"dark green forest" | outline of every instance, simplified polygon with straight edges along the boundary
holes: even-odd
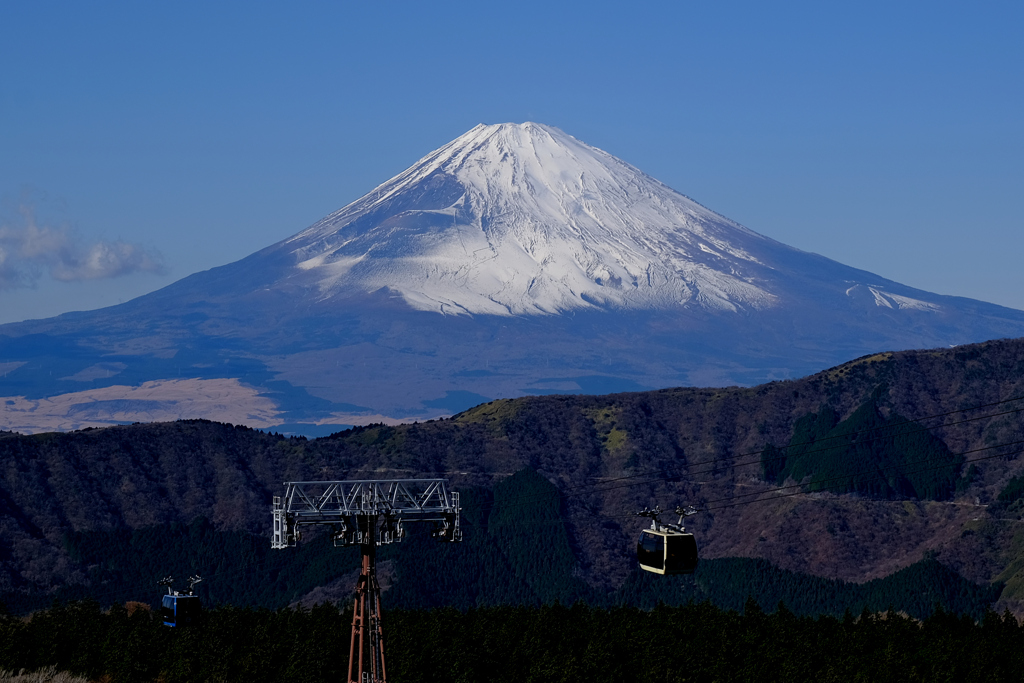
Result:
[[[793,435],[787,448],[781,449],[769,444],[762,453],[762,469],[765,479],[780,486],[787,479],[805,483],[808,491],[828,490],[839,493],[855,493],[877,498],[949,499],[961,481],[960,472],[965,458],[952,454],[943,442],[920,425],[895,413],[885,418],[880,412],[873,397],[842,421],[834,408],[826,406],[816,413],[809,413],[795,422]]]
[[[490,607],[469,609],[394,610],[384,615],[387,676],[394,683],[473,682],[681,682],[932,681],[983,682],[1019,681],[1024,670],[1024,630],[1010,614],[985,613],[979,621],[939,610],[922,622],[896,613],[801,617],[782,607],[768,614],[751,600],[742,613],[704,603],[679,606],[596,608],[582,604],[535,607]],[[351,611],[324,604],[308,610],[223,607],[206,610],[192,628],[165,628],[148,610],[116,606],[104,613],[95,602],[77,602],[37,613],[30,621],[0,616],[0,669],[34,669],[55,663],[59,669],[113,683],[214,681],[256,683],[290,680],[312,682],[344,680],[347,668]]]

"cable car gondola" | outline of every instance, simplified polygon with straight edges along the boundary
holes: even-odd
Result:
[[[662,513],[658,506],[653,510],[646,509],[636,514],[652,518],[651,527],[642,531],[637,544],[637,556],[640,567],[647,571],[661,575],[692,574],[696,569],[698,562],[698,549],[694,534],[686,532],[682,524],[683,518],[697,512],[693,508],[677,507],[675,512],[680,515],[678,524],[660,523],[658,518]]]
[[[171,585],[173,581],[172,577],[167,577],[159,582],[159,585],[165,585],[168,589],[168,594],[163,596],[160,610],[164,625],[172,627],[181,627],[191,625],[197,618],[201,610],[201,603],[199,598],[195,593],[194,586],[202,580],[199,576],[194,576],[189,579],[189,585],[187,593],[172,590]]]

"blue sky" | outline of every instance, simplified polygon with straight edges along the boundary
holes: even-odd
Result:
[[[230,262],[286,237],[348,203],[477,123],[532,120],[554,125],[629,162],[690,197],[764,235],[922,289],[1024,307],[1024,40],[1024,3],[757,3],[659,2],[619,3],[61,2],[0,0],[0,63],[4,64],[0,101],[0,323],[116,304],[195,272]]]

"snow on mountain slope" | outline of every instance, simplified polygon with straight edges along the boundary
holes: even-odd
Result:
[[[289,277],[318,290],[322,299],[390,288],[415,309],[454,313],[510,315],[556,313],[583,308],[661,309],[688,306],[724,310],[772,308],[777,299],[768,286],[771,270],[755,256],[768,243],[781,246],[705,208],[622,161],[555,128],[534,123],[479,125],[360,199],[275,247],[293,254],[299,270]]]

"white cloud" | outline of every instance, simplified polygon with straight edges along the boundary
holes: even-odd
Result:
[[[140,272],[162,274],[167,272],[160,254],[145,250],[142,246],[118,240],[84,243],[74,229],[65,225],[57,227],[37,225],[32,207],[22,206],[20,211],[24,220],[21,226],[0,225],[0,290],[31,286],[46,271],[53,279],[66,282],[109,278]]]

